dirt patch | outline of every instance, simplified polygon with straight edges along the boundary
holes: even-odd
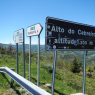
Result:
[[[14,92],[14,90],[15,89],[9,88],[11,89],[7,89],[5,93],[1,94],[0,95],[18,95],[15,90]],[[31,95],[28,91],[22,88],[21,87],[18,91],[19,91],[19,95],[20,95],[28,95],[26,94]]]
[[[3,95],[19,95],[17,94],[16,93],[12,88],[8,89],[7,89],[5,93],[7,93]]]

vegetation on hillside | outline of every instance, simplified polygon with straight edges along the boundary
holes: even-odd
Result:
[[[63,56],[63,53],[58,52],[56,67],[55,82],[54,95],[70,95],[72,93],[77,93],[82,92],[83,73],[83,70],[82,61],[78,60],[80,58],[81,60],[80,56],[74,54],[70,61],[68,61],[70,56],[71,55],[67,55],[66,57],[66,53],[65,52]],[[51,87],[49,87],[43,86],[48,83],[51,84],[52,80],[53,61],[54,56],[53,52],[43,51],[41,51],[40,54],[40,87],[44,89],[50,93],[51,91]],[[8,91],[10,88],[10,77],[9,77],[6,75],[2,75],[2,73],[0,73],[0,94],[5,95],[9,95],[14,94],[21,95],[25,92],[19,90],[22,88],[16,82],[14,83],[12,88],[13,90],[9,92]],[[95,95],[92,93],[95,93],[95,64],[93,67],[90,65],[86,67],[86,88],[85,90],[88,95]],[[1,48],[0,49],[0,67],[2,67],[6,66],[10,68],[15,68],[15,72],[17,71],[16,64],[16,56],[15,52],[13,57],[12,54],[14,53],[10,53],[11,51],[8,53],[7,54],[8,49],[9,51],[8,47],[7,47],[2,54]],[[31,82],[37,85],[37,52],[32,52],[31,55]],[[25,69],[26,79],[29,79],[29,54],[30,53],[26,52],[25,57]],[[22,54],[23,53],[19,52],[19,73],[22,77],[23,75],[23,67]],[[62,55],[62,59],[60,56],[58,55]],[[13,50],[15,51],[16,50],[12,48],[12,50]],[[1,47],[4,48],[6,47],[0,46]],[[70,54],[73,55],[73,54],[74,53]],[[1,55],[3,54],[3,56]],[[67,61],[66,58],[67,57]],[[63,59],[64,57],[64,61]]]

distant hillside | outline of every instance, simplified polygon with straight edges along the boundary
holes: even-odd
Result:
[[[82,51],[58,51],[58,53],[57,54],[59,58],[63,60],[68,60],[66,61],[71,62],[74,57],[77,57],[79,61],[81,61],[83,64],[84,52]],[[88,51],[86,58],[86,63],[87,67],[88,65],[92,65],[92,67],[95,63],[95,51]],[[45,50],[45,45],[40,45],[41,56],[44,58],[44,57],[49,59],[50,57],[51,59],[54,54],[53,50],[52,52],[48,51]],[[33,53],[34,51],[36,55],[38,50],[38,45],[31,45],[31,50]],[[29,44],[25,44],[25,52],[29,52]],[[19,44],[18,47],[19,51],[22,51],[23,46],[21,45],[23,44]],[[8,47],[9,44],[4,44],[0,43],[0,45],[3,45],[4,47]],[[16,49],[16,45],[12,45],[13,48]]]
[[[38,48],[37,50],[38,46],[39,45],[31,45],[31,51],[33,52],[37,52]],[[25,52],[29,52],[29,44],[25,44]],[[23,50],[23,45],[21,44],[18,45],[18,50],[21,51]],[[45,46],[44,45],[40,45],[40,51],[45,51]],[[0,43],[0,45],[5,46],[3,47],[8,47],[9,44],[4,44]],[[14,49],[16,49],[16,45],[11,44]]]

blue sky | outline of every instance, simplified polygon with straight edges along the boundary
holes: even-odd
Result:
[[[7,44],[11,43],[14,44],[13,37],[15,31],[20,29],[23,28],[24,28],[25,32],[25,43],[29,44],[29,37],[27,37],[27,27],[33,25],[37,23],[40,23],[43,27],[43,29],[40,36],[40,42],[41,44],[45,44],[45,21],[47,16],[53,17],[66,20],[82,23],[86,24],[93,25],[95,26],[95,0],[0,0],[0,43],[4,43]],[[31,39],[32,44],[37,44],[38,42],[38,38],[39,37],[35,36],[31,38]]]

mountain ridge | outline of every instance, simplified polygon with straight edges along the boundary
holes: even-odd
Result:
[[[66,61],[71,62],[74,57],[78,57],[76,58],[83,63],[84,57],[84,52],[82,51],[58,51],[57,54],[59,58],[63,60],[68,60]],[[86,58],[86,62],[87,66],[90,65],[92,65],[92,67],[95,63],[95,57],[94,59],[95,55],[95,51],[88,51],[87,54]],[[52,51],[46,51],[45,49],[45,45],[40,45],[40,52],[44,52],[40,54],[44,57],[48,57],[46,58],[53,57],[50,55],[54,55],[54,52]],[[31,52],[35,52],[37,54],[38,49],[38,45],[31,45]],[[18,44],[18,50],[22,52],[23,51],[23,47],[22,44]],[[29,44],[25,44],[25,52],[29,52]],[[5,47],[6,47],[10,44],[4,44],[0,43],[0,45],[4,46]],[[14,49],[16,49],[16,45],[15,44],[11,44]]]

